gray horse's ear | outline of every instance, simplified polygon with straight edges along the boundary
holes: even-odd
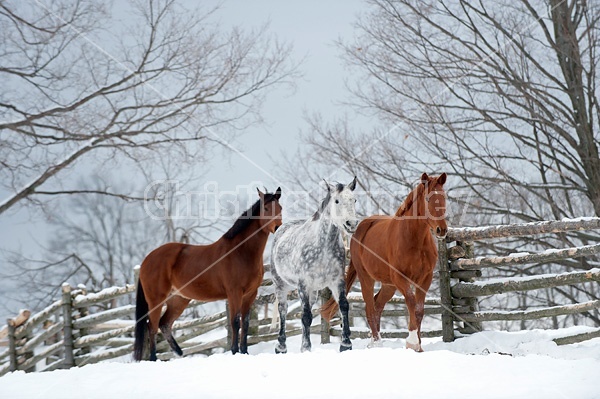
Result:
[[[357,181],[357,177],[355,176],[353,180],[348,186],[348,188],[352,191],[354,191],[356,187]]]
[[[277,200],[279,200],[281,196],[281,189],[282,188],[278,187],[274,194],[274,198]]]
[[[324,179],[323,180],[324,184],[325,182],[325,187],[327,188],[328,192],[331,192],[331,187],[329,183]]]

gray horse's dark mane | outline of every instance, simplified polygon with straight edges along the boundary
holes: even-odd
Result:
[[[331,197],[331,193],[329,189],[326,196],[323,200],[319,208],[313,215],[312,220],[314,221],[318,220],[330,201]],[[335,188],[338,193],[339,193],[344,189],[344,185],[340,183],[337,183]]]

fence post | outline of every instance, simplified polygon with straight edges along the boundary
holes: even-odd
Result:
[[[75,316],[78,319],[89,315],[89,308],[85,307],[80,308]],[[91,346],[85,346],[80,349],[79,354],[87,354],[91,353]],[[77,286],[81,291],[81,295],[87,295],[87,289],[85,285],[81,284]],[[79,330],[79,337],[87,336],[89,332],[87,328],[83,328]]]
[[[7,327],[8,335],[7,333],[8,342],[9,358],[10,366],[9,371],[13,372],[18,369],[18,363],[16,351],[16,341],[15,332],[16,328],[13,323],[12,319],[7,319]]]
[[[63,283],[62,288],[62,294],[63,320],[64,324],[63,331],[63,336],[64,358],[63,368],[70,368],[75,366],[73,348],[74,350],[73,339],[73,330],[72,307],[72,303],[71,286],[67,283]]]
[[[482,322],[463,322],[463,327],[459,332],[466,334],[470,334],[482,331]],[[470,298],[466,298],[466,313],[473,313],[479,311],[479,306],[477,297],[472,297]],[[473,242],[460,242],[459,244],[462,246],[465,252],[464,257],[468,259],[474,257],[474,253]],[[471,270],[469,274],[459,277],[459,281],[464,282],[474,282],[476,276],[481,276],[481,270]]]
[[[444,342],[450,342],[454,341],[454,320],[452,308],[451,283],[450,280],[450,271],[448,259],[448,249],[445,239],[440,239],[438,242],[438,257],[440,286],[440,296],[442,308],[442,333]]]
[[[330,343],[330,323],[326,319],[321,316],[320,329],[321,340],[321,344],[326,344]],[[323,306],[331,297],[331,292],[328,288],[324,288],[326,289],[321,290],[321,305]]]

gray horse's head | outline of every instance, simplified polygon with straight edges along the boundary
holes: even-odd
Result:
[[[356,201],[354,193],[356,187],[357,179],[355,176],[353,181],[346,185],[338,183],[336,184],[332,184],[325,182],[327,186],[329,200],[327,205],[330,209],[330,216],[334,224],[339,228],[352,235],[356,229],[359,221],[356,215],[355,207]]]

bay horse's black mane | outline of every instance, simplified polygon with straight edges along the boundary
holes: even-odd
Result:
[[[235,237],[239,234],[246,230],[251,223],[253,219],[260,216],[261,201],[259,198],[253,205],[253,206],[240,215],[240,217],[236,220],[232,226],[223,236],[224,238],[231,239]],[[275,200],[275,194],[270,194],[268,193],[264,195],[264,205]]]

